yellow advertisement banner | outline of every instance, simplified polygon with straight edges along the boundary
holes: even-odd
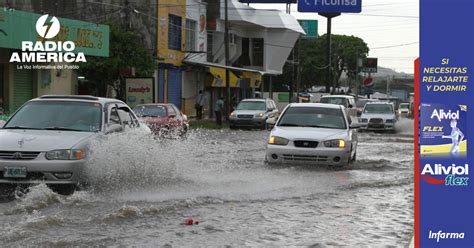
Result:
[[[211,87],[226,87],[226,74],[225,69],[221,68],[213,67],[209,67],[209,71],[214,77],[214,78],[212,82]],[[229,73],[230,83],[230,87],[239,87],[239,79],[234,73],[230,72]]]

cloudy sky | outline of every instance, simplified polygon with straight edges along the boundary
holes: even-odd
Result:
[[[337,34],[352,35],[360,37],[367,43],[370,49],[369,56],[379,58],[379,66],[390,68],[400,72],[413,73],[413,61],[419,54],[419,0],[363,0],[362,12],[359,14],[344,14],[332,20],[332,33]],[[318,19],[318,33],[321,35],[326,33],[326,18],[320,16],[316,13],[301,13],[297,12],[297,4],[292,4],[291,13],[298,19]],[[278,9],[285,11],[285,4],[251,4],[251,8]]]

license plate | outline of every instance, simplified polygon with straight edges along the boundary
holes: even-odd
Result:
[[[5,167],[4,173],[4,177],[7,178],[26,178],[27,176],[27,172],[26,167]]]

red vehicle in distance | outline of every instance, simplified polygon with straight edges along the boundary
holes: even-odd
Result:
[[[188,119],[186,115],[181,112],[174,104],[168,103],[154,103],[150,104],[141,104],[134,107],[133,110],[136,114],[143,122],[149,126],[152,132],[156,135],[160,137],[181,137],[185,136],[189,127]]]

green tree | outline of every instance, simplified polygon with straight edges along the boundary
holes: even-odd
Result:
[[[99,96],[105,96],[106,94],[108,85],[112,86],[117,93],[117,97],[123,100],[125,97],[125,91],[124,80],[120,76],[120,70],[127,68],[135,68],[135,76],[140,77],[147,77],[152,76],[155,68],[154,59],[142,43],[142,38],[140,34],[134,32],[121,29],[118,26],[110,25],[109,57],[96,57],[88,56],[86,63],[79,64],[78,74],[86,78],[89,88],[96,89]]]
[[[308,88],[315,85],[337,86],[342,73],[345,69],[348,73],[348,76],[354,79],[357,74],[357,58],[366,58],[369,51],[367,44],[360,37],[341,35],[331,35],[331,45],[332,51],[331,56],[332,80],[328,80],[327,71],[328,62],[326,56],[326,34],[315,39],[303,39],[301,42],[301,54],[300,58],[301,70],[301,76],[302,88]]]

